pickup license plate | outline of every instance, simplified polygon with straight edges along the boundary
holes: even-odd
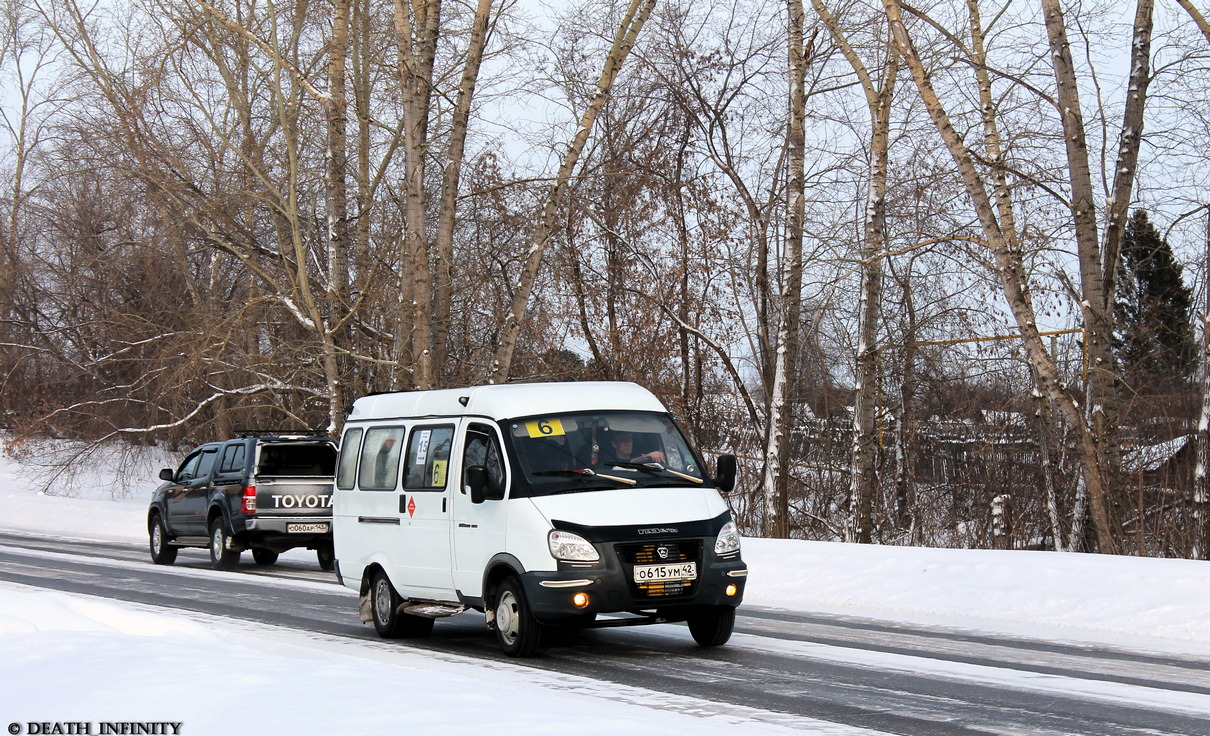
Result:
[[[676,564],[635,565],[633,572],[633,580],[638,583],[671,580],[693,580],[697,578],[696,562],[684,562]]]
[[[328,524],[324,523],[288,523],[286,526],[287,533],[324,533],[328,532]]]

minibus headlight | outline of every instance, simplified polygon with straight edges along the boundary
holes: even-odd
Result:
[[[548,536],[549,549],[553,557],[559,560],[581,562],[594,562],[600,559],[597,551],[589,542],[579,535],[569,532],[557,530],[552,530]]]
[[[740,547],[740,536],[735,522],[728,522],[722,529],[717,537],[714,550],[716,555],[730,554],[739,551]]]

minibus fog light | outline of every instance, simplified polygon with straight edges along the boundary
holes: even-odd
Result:
[[[738,590],[736,584],[728,584],[725,589],[725,594],[729,597],[733,597],[737,594]]]
[[[740,548],[740,538],[736,524],[733,522],[728,522],[722,529],[718,535],[714,549],[716,555],[723,555],[738,552]]]
[[[553,530],[549,533],[548,540],[549,549],[553,557],[558,560],[580,562],[594,562],[600,559],[599,554],[592,544],[579,535],[565,531]]]
[[[584,592],[578,592],[573,595],[572,601],[574,606],[581,609],[586,608],[588,605],[590,600],[588,594]]]

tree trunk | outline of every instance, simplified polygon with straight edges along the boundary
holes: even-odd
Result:
[[[441,374],[445,366],[451,315],[453,280],[452,268],[456,207],[472,103],[489,34],[493,0],[479,0],[472,23],[471,34],[451,122],[450,139],[445,164],[436,237],[434,244],[436,289],[432,321],[434,328],[432,347],[435,380],[441,383]]]
[[[349,260],[347,172],[347,115],[346,66],[349,42],[350,0],[333,0],[332,34],[328,52],[328,97],[325,103],[328,140],[326,181],[328,234],[327,252],[328,274],[327,312],[333,345],[336,350],[334,375],[329,378],[329,425],[332,432],[337,433],[343,424],[344,414],[343,392],[350,374],[348,354],[352,346],[351,334],[345,316],[350,308],[349,291]]]
[[[1196,430],[1196,463],[1194,477],[1193,510],[1195,526],[1191,557],[1195,559],[1210,560],[1210,485],[1206,479],[1210,465],[1210,294],[1208,294],[1202,321],[1203,337],[1200,366],[1201,376],[1200,380],[1201,402],[1200,415]],[[1210,206],[1207,210],[1206,241],[1207,255],[1210,256]]]
[[[433,82],[432,78],[441,11],[441,0],[420,0],[405,5],[404,0],[395,0],[395,28],[398,47],[403,117],[403,143],[405,166],[403,185],[404,196],[403,279],[399,326],[396,338],[396,362],[408,357],[407,365],[397,364],[396,386],[423,390],[433,387],[434,373],[432,349],[431,308],[434,297],[432,267],[429,259],[425,181],[428,123]]]
[[[789,449],[794,416],[793,401],[801,326],[801,295],[803,275],[803,227],[805,216],[805,133],[806,101],[805,79],[811,45],[804,40],[804,12],[801,0],[788,0],[789,122],[787,149],[788,164],[786,197],[787,211],[786,233],[782,264],[781,320],[779,325],[768,420],[768,433],[763,486],[766,536],[788,538],[790,534],[789,503]]]
[[[871,543],[873,530],[872,505],[877,486],[877,388],[878,348],[877,343],[886,238],[885,200],[887,185],[890,113],[899,60],[893,45],[887,40],[888,52],[880,87],[876,86],[866,67],[841,30],[839,24],[821,0],[812,0],[813,5],[856,74],[865,94],[871,122],[867,196],[863,228],[856,364],[857,381],[853,421],[854,432],[851,459],[849,514],[846,537],[849,542]]]
[[[1099,546],[1106,552],[1121,553],[1123,537],[1116,501],[1120,458],[1116,438],[1116,374],[1112,352],[1112,300],[1116,263],[1108,246],[1103,251],[1098,232],[1095,203],[1077,81],[1066,34],[1066,24],[1057,0],[1041,0],[1056,78],[1057,94],[1065,140],[1071,193],[1071,207],[1080,267],[1085,348],[1088,359],[1086,393],[1086,443],[1093,453],[1101,478],[1099,494],[1089,484],[1091,508]],[[1128,172],[1132,180],[1134,170],[1132,166]]]
[[[885,199],[887,184],[890,112],[899,56],[890,48],[881,88],[872,99],[869,180],[861,258],[862,273],[858,320],[857,373],[857,390],[854,409],[854,434],[850,494],[850,521],[847,535],[848,541],[869,544],[872,540],[872,503],[877,487],[876,469],[878,456],[876,424],[878,380],[878,351],[877,342],[883,273],[882,261],[885,250]]]
[[[370,16],[369,0],[355,0],[352,17],[353,41],[351,45],[352,91],[357,121],[356,166],[356,212],[350,245],[351,278],[350,293],[353,309],[364,310],[360,303],[373,288],[378,277],[372,263],[370,248],[370,239],[375,186],[372,175],[370,158],[372,143],[370,100],[372,75],[370,58],[372,22]],[[380,390],[386,386],[377,383],[363,363],[356,363],[351,381],[356,391]],[[379,360],[386,360],[379,349],[364,351]],[[359,316],[357,322],[366,322],[365,316]]]
[[[918,348],[916,344],[917,323],[914,299],[911,290],[911,262],[909,261],[908,272],[902,282],[904,293],[904,305],[907,321],[907,328],[904,332],[904,341],[899,393],[898,419],[896,423],[895,504],[896,522],[899,528],[907,531],[909,543],[915,545],[921,543],[920,534],[921,530],[915,509],[914,473],[914,461],[916,449],[917,423],[915,417],[916,355]]]

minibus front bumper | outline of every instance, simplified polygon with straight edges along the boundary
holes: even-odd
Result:
[[[561,563],[559,571],[524,573],[521,578],[532,613],[540,621],[549,623],[586,618],[593,614],[628,612],[655,615],[665,620],[677,620],[698,607],[737,606],[742,602],[748,569],[737,553],[727,558],[714,558],[698,566],[696,577],[690,580],[666,580],[657,585],[635,581],[635,566],[611,555],[604,562],[590,567]]]

